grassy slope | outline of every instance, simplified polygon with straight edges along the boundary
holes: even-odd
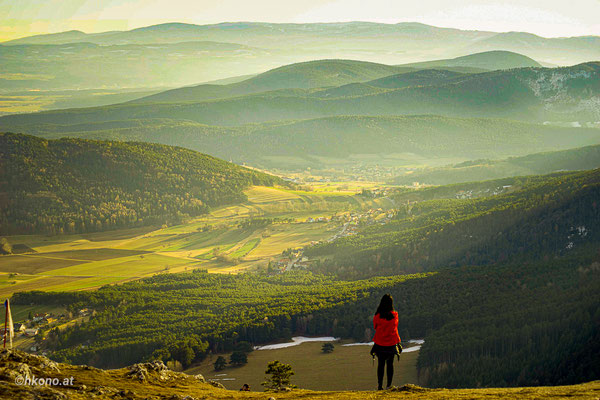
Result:
[[[102,370],[64,364],[56,364],[57,369],[48,368],[45,359],[20,353],[13,355],[6,353],[0,353],[0,387],[5,395],[13,399],[23,399],[42,396],[56,396],[57,391],[67,395],[69,399],[80,400],[88,399],[92,396],[102,399],[113,399],[116,393],[121,393],[120,397],[130,399],[166,399],[176,395],[183,397],[226,399],[265,399],[265,393],[255,392],[245,393],[214,388],[208,384],[202,383],[192,376],[176,373],[165,373],[171,379],[161,380],[158,372],[151,372],[146,380],[142,381],[128,375],[130,369]],[[372,391],[359,392],[343,391],[319,391],[295,390],[291,392],[273,394],[276,399],[296,399],[300,397],[308,399],[420,399],[446,399],[450,398],[479,399],[537,399],[542,398],[597,399],[600,389],[600,382],[596,381],[580,385],[551,387],[511,388],[467,389],[452,390],[442,389],[426,389],[408,386],[397,392],[391,391],[380,392]],[[16,385],[14,371],[19,363],[26,363],[36,378],[58,378],[62,381],[66,377],[73,377],[74,386],[63,387]]]

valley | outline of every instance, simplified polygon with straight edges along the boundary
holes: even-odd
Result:
[[[256,392],[270,373],[273,385],[285,380],[286,368],[272,361],[291,365],[293,389],[283,382],[274,398],[598,398],[600,340],[600,36],[542,37],[531,33],[445,28],[413,22],[230,22],[199,24],[163,21],[154,25],[128,25],[127,29],[102,32],[63,31],[0,42],[0,296],[6,298],[6,333],[10,339],[8,309],[12,309],[15,349],[0,351],[0,391],[16,398],[119,398],[132,399],[265,398],[265,394],[237,393],[245,382]],[[376,368],[368,342],[397,343],[396,327],[405,349],[395,364],[394,388],[376,393]],[[67,387],[19,385],[16,379],[34,374],[45,377],[72,374],[78,382]]]
[[[287,250],[301,248],[315,242],[327,241],[338,233],[352,211],[358,215],[374,209],[390,209],[392,202],[384,197],[373,199],[358,195],[361,183],[346,191],[331,190],[325,185],[314,191],[289,190],[284,188],[252,187],[245,192],[248,202],[239,205],[217,208],[206,216],[193,219],[183,224],[164,227],[147,227],[86,234],[51,236],[24,235],[7,237],[16,254],[0,257],[0,294],[5,295],[27,290],[84,290],[95,289],[107,284],[124,282],[161,273],[174,273],[197,269],[221,273],[236,273],[248,270],[265,270],[271,263],[275,269],[285,257],[282,253]],[[320,218],[327,220],[323,222],[310,222]]]

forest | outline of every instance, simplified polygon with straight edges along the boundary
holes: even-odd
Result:
[[[248,169],[187,149],[147,143],[98,141],[75,139],[47,140],[20,134],[0,133],[0,234],[30,234],[34,233],[61,234],[83,233],[130,227],[176,223],[208,212],[212,207],[242,202],[246,199],[243,190],[253,185],[271,186],[282,181],[276,177]]]
[[[599,211],[597,206],[599,170],[471,183],[465,187],[484,192],[486,187],[514,187],[510,192],[467,199],[448,198],[460,185],[396,193],[397,202],[420,195],[423,200],[408,206],[388,225],[367,226],[353,238],[314,247],[312,253],[336,250],[332,259],[319,255],[320,263],[313,271],[248,273],[235,275],[209,274],[200,269],[180,274],[163,274],[120,285],[106,286],[94,292],[24,292],[13,295],[13,304],[51,304],[67,306],[71,311],[86,307],[96,311],[88,322],[60,331],[56,329],[44,333],[56,360],[110,367],[158,358],[187,366],[204,358],[208,353],[232,350],[240,341],[256,344],[289,338],[293,333],[328,335],[368,342],[373,337],[371,318],[381,294],[390,292],[396,298],[401,338],[426,338],[418,363],[419,373],[429,387],[513,386],[575,383],[594,379],[600,372],[593,350],[599,347],[600,285],[600,254],[597,250]],[[391,246],[399,236],[411,246]],[[465,239],[479,234],[480,240],[471,242]]]
[[[509,178],[490,182],[451,185],[398,194],[394,201],[402,205],[396,214],[394,221],[383,226],[377,225],[365,228],[356,235],[328,243],[320,244],[307,249],[307,254],[320,260],[320,270],[338,274],[346,278],[430,271],[449,266],[497,264],[510,259],[543,259],[550,254],[563,254],[585,242],[597,241],[600,236],[596,228],[600,223],[600,170],[596,170],[540,176]],[[457,193],[474,194],[473,198],[455,198]],[[504,192],[497,195],[490,195],[495,190]],[[477,197],[477,193],[488,195]]]

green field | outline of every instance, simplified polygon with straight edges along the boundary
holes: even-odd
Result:
[[[214,379],[221,383],[228,389],[239,389],[244,383],[248,383],[253,391],[263,391],[261,384],[265,378],[264,372],[269,361],[277,360],[290,364],[295,372],[292,380],[299,388],[317,390],[373,390],[377,388],[376,371],[377,367],[369,354],[370,346],[342,346],[336,342],[334,351],[328,355],[321,352],[322,342],[306,342],[299,345],[282,349],[268,350],[256,350],[248,355],[248,364],[241,367],[229,367],[222,371],[214,371],[213,364],[218,355],[211,355],[206,361],[184,372],[192,374],[201,373],[207,379]],[[399,386],[408,383],[418,384],[416,362],[419,352],[402,353],[399,362],[395,361],[394,379],[393,384]]]
[[[385,198],[371,199],[354,195],[364,188],[373,188],[375,183],[346,183],[316,184],[307,191],[257,186],[246,190],[248,202],[216,209],[209,214],[176,226],[127,229],[88,234],[63,235],[59,236],[23,235],[7,237],[11,244],[28,246],[35,252],[0,257],[0,296],[9,296],[16,291],[37,290],[90,290],[106,284],[123,282],[160,273],[180,272],[197,267],[218,273],[232,273],[266,267],[270,260],[277,259],[285,249],[302,247],[314,242],[330,238],[340,230],[342,222],[306,223],[307,218],[328,217],[353,210],[393,207],[393,203]],[[253,218],[270,218],[276,221],[270,224],[246,227],[239,224]]]

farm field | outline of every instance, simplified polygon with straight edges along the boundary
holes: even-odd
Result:
[[[248,383],[253,391],[263,391],[261,384],[265,378],[264,372],[268,363],[274,359],[291,365],[295,373],[291,381],[301,389],[324,390],[373,390],[377,388],[376,371],[377,367],[369,354],[370,346],[341,346],[339,342],[334,342],[335,350],[327,355],[321,352],[322,342],[306,342],[299,345],[285,348],[269,350],[256,350],[248,354],[248,363],[240,367],[228,367],[221,371],[214,371],[213,363],[219,355],[212,355],[200,364],[185,371],[190,374],[201,374],[207,379],[213,379],[221,383],[228,389],[238,390],[244,383]],[[395,360],[393,385],[398,386],[408,383],[418,384],[416,362],[419,351],[402,353],[399,361]],[[229,359],[228,355],[224,358]]]
[[[334,215],[341,215],[350,211],[393,207],[392,202],[386,198],[371,199],[355,195],[362,188],[359,181],[348,186],[351,190],[339,191],[337,185],[316,185],[314,190],[308,191],[266,187],[252,187],[245,192],[248,198],[246,203],[215,209],[209,214],[176,226],[127,229],[87,234],[54,236],[28,235],[11,236],[7,239],[17,248],[30,248],[29,252],[0,257],[0,296],[9,296],[16,291],[37,290],[90,290],[107,284],[120,283],[160,273],[180,272],[198,267],[216,273],[232,273],[266,267],[269,261],[277,261],[285,249],[303,247],[311,243],[329,239],[341,230],[342,222],[328,220]],[[309,218],[314,218],[325,217],[328,222],[308,223]],[[251,219],[268,219],[267,223],[247,224]],[[373,188],[373,183],[367,183],[363,188]]]

